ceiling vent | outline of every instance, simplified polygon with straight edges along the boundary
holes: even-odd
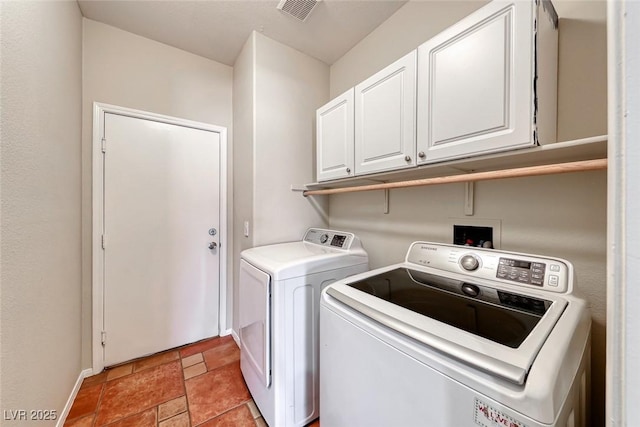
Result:
[[[305,21],[311,12],[320,0],[281,0],[276,8],[287,14],[292,16],[301,21]]]

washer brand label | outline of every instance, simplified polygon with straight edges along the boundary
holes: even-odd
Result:
[[[525,423],[520,422],[483,402],[476,398],[475,403],[474,420],[476,424],[485,427],[527,427]]]
[[[438,248],[430,246],[421,245],[420,249],[424,250],[437,251],[438,249]]]

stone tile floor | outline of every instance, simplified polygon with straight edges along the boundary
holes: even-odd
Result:
[[[183,427],[196,426],[211,427],[216,426],[243,427],[266,426],[244,382],[240,369],[240,351],[231,336],[213,338],[120,365],[85,379],[69,413],[65,425],[71,427]],[[311,427],[320,427],[317,420]]]

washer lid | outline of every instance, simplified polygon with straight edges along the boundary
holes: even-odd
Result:
[[[473,283],[423,270],[408,268],[405,263],[354,276],[331,285],[327,289],[327,294],[376,321],[474,367],[517,384],[524,384],[527,374],[543,344],[568,304],[566,300],[553,294],[542,297],[494,288],[483,281]]]
[[[368,263],[368,257],[365,251],[358,245],[347,250],[300,241],[263,246],[247,249],[241,253],[241,258],[272,275],[274,280],[279,280],[307,275],[311,274],[350,266]]]

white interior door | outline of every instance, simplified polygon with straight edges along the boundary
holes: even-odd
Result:
[[[104,119],[104,136],[105,140],[103,221],[104,244],[103,313],[104,366],[107,366],[219,334],[219,304],[220,268],[219,245],[220,201],[220,133],[116,114],[106,113]],[[216,229],[215,235],[210,235],[209,229]]]

